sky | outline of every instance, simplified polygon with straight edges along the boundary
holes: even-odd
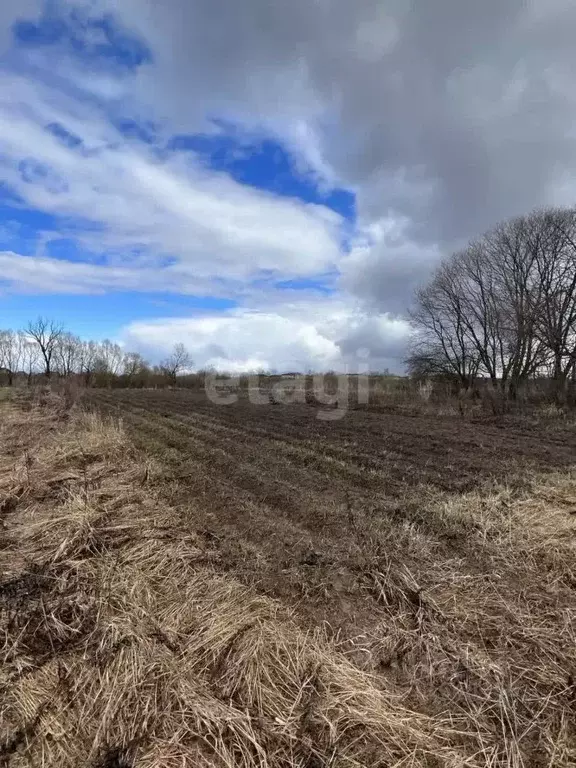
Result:
[[[0,6],[0,328],[19,328],[42,313],[85,338],[110,338],[157,361],[178,342],[186,344],[198,368],[213,366],[223,370],[355,370],[369,359],[372,369],[401,371],[411,329],[406,317],[415,289],[425,281],[440,259],[500,220],[545,205],[574,205],[576,161],[576,46],[576,4],[571,0],[387,0],[162,0],[4,0]]]

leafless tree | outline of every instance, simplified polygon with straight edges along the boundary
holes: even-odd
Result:
[[[562,403],[566,400],[568,381],[576,369],[576,212],[572,210],[552,209],[540,214],[541,247],[537,251],[536,265],[537,277],[540,289],[537,303],[534,308],[537,337],[549,352],[551,373],[557,400]]]
[[[81,344],[79,354],[79,372],[83,377],[85,386],[90,386],[92,382],[93,376],[96,369],[100,347],[95,341],[83,341]]]
[[[44,372],[47,379],[51,378],[53,367],[53,359],[59,343],[64,333],[63,327],[53,321],[40,317],[35,322],[31,322],[26,329],[29,337],[37,345],[44,364]]]
[[[11,330],[0,331],[0,369],[4,369],[7,374],[9,387],[13,385],[14,375],[19,371],[22,364],[24,347],[23,346],[24,340],[21,333],[16,333]]]
[[[123,372],[124,351],[118,344],[106,339],[102,342],[96,345],[95,354],[91,362],[92,373],[98,386],[111,386],[112,381]]]
[[[175,345],[173,350],[170,356],[161,362],[160,366],[165,375],[169,378],[173,385],[176,385],[178,375],[187,369],[192,365],[191,357],[183,344],[180,343]]]
[[[515,398],[529,377],[534,375],[545,362],[547,354],[546,346],[536,332],[538,311],[540,304],[542,287],[538,277],[536,267],[538,258],[546,247],[545,221],[539,211],[528,216],[515,218],[498,226],[482,238],[480,242],[484,251],[490,277],[491,299],[497,319],[497,344],[498,348],[497,369],[503,388]]]
[[[124,355],[123,364],[123,374],[126,378],[129,386],[141,385],[144,379],[149,372],[149,367],[147,362],[140,353],[130,352]]]
[[[122,372],[124,359],[124,351],[118,344],[106,339],[99,346],[97,357],[105,371],[113,376],[117,376]]]
[[[27,376],[27,383],[30,387],[35,372],[39,370],[41,363],[41,355],[38,346],[35,342],[31,341],[26,332],[19,332],[19,337],[22,348],[22,367]]]
[[[80,372],[82,349],[82,342],[80,338],[69,333],[62,333],[55,348],[55,353],[54,357],[57,371],[62,377],[68,377]]]
[[[454,377],[464,389],[468,389],[476,376],[480,365],[480,355],[469,327],[470,319],[466,314],[457,260],[453,260],[440,266],[429,285],[419,290],[416,299],[416,306],[411,316],[417,331],[413,341],[411,354],[408,360],[408,366],[411,372],[432,375],[442,374]]]
[[[528,379],[542,370],[552,354],[554,362],[555,377],[564,381],[576,365],[575,323],[576,319],[576,238],[573,212],[560,210],[540,211],[502,223],[445,261],[439,268],[428,285],[418,293],[412,317],[417,339],[414,363],[428,361],[430,365],[451,370],[463,383],[477,375],[486,377],[510,396],[516,397]]]

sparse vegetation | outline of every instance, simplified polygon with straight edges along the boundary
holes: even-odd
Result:
[[[572,466],[576,437],[567,425],[512,425],[506,430],[449,417],[351,412],[343,422],[321,422],[308,406],[253,406],[244,398],[231,407],[216,407],[198,393],[91,390],[83,409],[48,391],[1,402],[0,511],[2,526],[0,601],[1,662],[0,756],[6,766],[191,766],[284,768],[418,766],[571,766],[576,759],[575,529],[576,481]]]

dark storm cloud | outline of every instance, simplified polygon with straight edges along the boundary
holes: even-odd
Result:
[[[337,341],[342,357],[346,362],[352,372],[362,372],[361,366],[367,366],[372,371],[388,369],[396,372],[402,369],[400,363],[406,355],[406,346],[407,338],[406,329],[400,324],[394,325],[383,323],[380,317],[368,317],[362,322],[351,328],[347,334]]]
[[[574,109],[569,76],[576,62],[571,30],[576,29],[576,6],[570,2],[506,0],[440,0],[433,3],[394,3],[293,0],[289,3],[254,0],[238,3],[233,0],[173,0],[160,5],[149,0],[129,1],[118,8],[125,21],[153,41],[158,60],[149,75],[166,77],[155,93],[173,113],[184,114],[210,103],[216,108],[234,105],[256,118],[283,114],[313,119],[317,109],[325,110],[316,125],[326,157],[341,178],[360,187],[360,196],[371,215],[379,215],[388,203],[413,219],[420,238],[445,239],[468,235],[497,217],[544,201],[561,162],[572,166],[576,159],[571,131]],[[412,204],[410,187],[430,186],[427,205]],[[399,172],[409,180],[401,190],[392,181]]]

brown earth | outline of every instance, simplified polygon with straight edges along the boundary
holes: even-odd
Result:
[[[370,600],[362,577],[371,548],[380,551],[382,535],[412,528],[429,537],[442,559],[464,554],[470,562],[476,561],[474,525],[470,522],[439,520],[431,509],[440,497],[485,491],[495,484],[508,487],[511,496],[518,495],[542,472],[567,468],[576,463],[576,429],[470,422],[451,416],[443,417],[350,411],[343,419],[327,421],[318,418],[318,409],[304,405],[252,405],[245,396],[231,406],[215,405],[202,393],[121,390],[89,393],[89,403],[100,411],[120,417],[143,454],[157,460],[157,481],[169,500],[206,539],[220,565],[264,593],[297,604],[302,615],[316,623],[324,619],[348,632],[362,630],[378,615],[377,600]]]
[[[243,396],[237,403],[227,406],[213,404],[203,393],[122,390],[89,394],[91,401],[122,416],[149,447],[163,443],[162,420],[181,437],[178,447],[183,449],[189,437],[187,455],[212,461],[217,454],[232,461],[259,465],[266,454],[264,475],[278,484],[282,479],[274,470],[278,461],[300,483],[306,473],[310,485],[321,491],[327,479],[339,489],[367,489],[393,496],[404,492],[406,487],[424,483],[446,491],[461,492],[473,489],[487,479],[516,478],[520,475],[569,466],[576,461],[576,430],[573,425],[548,427],[509,422],[469,421],[451,416],[413,415],[352,410],[341,419],[323,420],[317,415],[331,416],[330,412],[304,405],[253,405]]]

